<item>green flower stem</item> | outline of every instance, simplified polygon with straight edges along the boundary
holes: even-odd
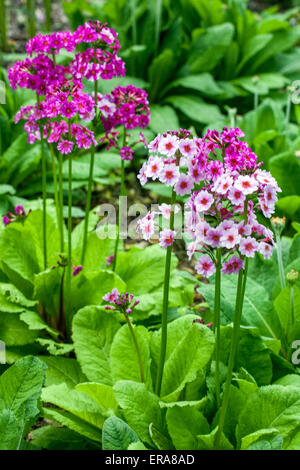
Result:
[[[67,335],[70,335],[71,325],[71,283],[72,261],[72,158],[70,154],[68,161],[68,203],[68,255],[67,278],[67,297],[68,301],[67,318]]]
[[[45,16],[45,28],[47,33],[50,33],[51,31],[51,0],[44,0],[44,4]]]
[[[167,333],[169,293],[170,273],[172,250],[172,244],[167,249],[166,255],[165,270],[164,284],[163,299],[163,306],[161,326],[161,345],[160,356],[157,373],[156,388],[156,394],[160,397],[163,375],[166,352],[167,342]],[[176,199],[176,194],[173,188],[171,202],[172,208],[170,218],[170,229],[173,230],[174,228],[174,206]]]
[[[35,20],[35,0],[26,0],[26,6],[28,17],[27,29],[28,37],[31,38],[36,35]]]
[[[140,376],[141,382],[145,383],[144,377],[144,373],[142,360],[140,351],[136,337],[134,331],[134,329],[128,316],[128,314],[125,314],[125,318],[129,328],[130,333],[132,337],[136,351],[138,359],[140,372]]]
[[[295,322],[294,305],[294,286],[291,286],[290,289],[290,296],[291,312],[291,320],[292,326],[293,326]]]
[[[286,287],[286,283],[284,269],[283,261],[282,256],[282,251],[281,238],[279,233],[276,233],[276,240],[277,252],[277,256],[279,272],[280,281],[281,289],[283,289]]]
[[[58,189],[57,180],[57,174],[56,157],[54,151],[53,146],[51,143],[49,144],[52,162],[53,183],[54,187],[54,195],[56,211],[57,223],[60,231],[62,230],[60,214],[59,199]]]
[[[218,248],[216,254],[216,264],[215,287],[214,310],[214,321],[213,325],[216,336],[216,356],[215,371],[216,391],[216,395],[217,405],[219,408],[220,402],[220,375],[219,371],[220,365],[220,312],[221,290],[221,250],[222,249]]]
[[[122,201],[122,197],[126,196],[125,177],[125,164],[124,160],[121,159],[121,180],[120,195],[121,197],[119,211],[119,220],[117,224],[117,231],[115,244],[114,251],[113,265],[112,269],[114,273],[115,272],[117,263],[118,249],[119,245],[120,233],[120,220],[122,220],[123,206]],[[126,135],[126,130],[124,127],[123,142],[123,147],[124,145],[125,147],[127,134]]]
[[[60,234],[60,244],[61,252],[64,252],[64,226],[63,205],[63,156],[60,152],[59,155],[59,202],[60,222],[60,229],[61,227]]]
[[[229,401],[230,391],[232,376],[239,339],[240,329],[241,315],[242,317],[243,300],[246,286],[247,268],[247,259],[245,262],[245,269],[241,269],[239,272],[236,299],[234,319],[233,327],[233,331],[229,361],[228,366],[227,376],[225,386],[223,399],[220,413],[219,418],[219,422],[217,432],[215,438],[214,447],[216,451],[219,446],[224,426]]]
[[[42,188],[43,210],[43,243],[44,265],[44,269],[47,269],[47,175],[46,158],[44,140],[43,129],[43,125],[39,122],[39,126],[41,141],[41,151],[42,173]],[[40,99],[37,94],[37,105],[39,109],[40,103]]]
[[[1,48],[2,52],[6,52],[7,50],[7,40],[6,21],[7,21],[6,12],[5,0],[0,0],[0,24],[1,44]]]
[[[94,169],[95,153],[96,149],[94,144],[91,149],[91,155],[89,173],[88,187],[86,203],[85,214],[84,228],[83,241],[82,253],[81,258],[81,263],[83,266],[86,252],[87,238],[88,233],[89,215],[91,204],[92,190]],[[98,82],[99,81],[95,80],[94,85],[95,109],[95,116],[93,122],[93,126],[95,137],[96,139],[97,115],[98,91]],[[94,48],[94,61],[96,61],[96,48]]]

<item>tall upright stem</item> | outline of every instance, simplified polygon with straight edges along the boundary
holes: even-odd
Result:
[[[63,204],[63,156],[60,152],[59,155],[59,202],[60,222],[60,244],[61,252],[64,252],[64,225]]]
[[[46,158],[44,140],[44,130],[43,126],[39,121],[39,126],[41,141],[41,151],[42,173],[42,187],[43,209],[43,243],[44,265],[44,269],[47,269],[47,211],[47,175]],[[37,94],[37,101],[38,109],[40,106],[40,99]]]
[[[240,324],[241,320],[242,312],[243,300],[245,291],[246,283],[246,277],[247,273],[246,270],[241,269],[239,272],[238,279],[237,291],[235,309],[233,328],[233,333],[232,337],[230,354],[228,366],[227,376],[225,386],[223,399],[219,418],[219,422],[217,432],[215,437],[215,441],[214,446],[216,450],[218,449],[224,426],[229,401],[230,391],[232,376],[239,339]]]
[[[72,317],[71,319],[71,282],[72,260],[72,158],[70,154],[68,164],[69,162],[68,169],[68,211],[68,259],[67,282],[67,297],[68,301],[67,320],[67,335],[70,335]]]
[[[279,233],[276,233],[276,241],[277,253],[277,257],[279,272],[280,281],[281,289],[284,289],[286,286],[286,282],[285,278],[283,261],[282,257],[282,253],[281,238]]]
[[[94,169],[95,153],[95,145],[93,145],[91,149],[91,156],[90,163],[89,176],[87,196],[85,212],[84,230],[83,241],[82,253],[81,258],[81,264],[84,264],[86,250],[88,230],[89,218],[89,214],[91,205],[91,201],[93,180]],[[95,137],[96,139],[97,115],[98,91],[98,82],[99,81],[95,80],[94,85],[95,107],[95,116],[93,122],[93,126]],[[94,62],[96,62],[96,48],[94,48]]]
[[[216,265],[215,288],[214,311],[214,329],[216,336],[216,356],[215,371],[216,391],[216,395],[217,405],[219,408],[220,402],[220,375],[219,371],[220,365],[220,313],[221,291],[221,249],[218,247],[216,255]]]
[[[117,224],[117,231],[115,244],[114,251],[113,265],[112,269],[114,273],[115,272],[117,263],[118,249],[119,245],[120,233],[120,222],[122,219],[123,214],[123,210],[122,197],[126,196],[125,177],[125,165],[124,160],[121,159],[121,178],[120,195],[121,197],[120,201],[119,214],[119,220]],[[123,146],[125,146],[126,140],[126,130],[124,126],[123,142]]]
[[[160,355],[157,373],[156,388],[156,394],[160,396],[163,376],[164,366],[166,353],[167,343],[167,333],[169,293],[170,273],[172,250],[172,244],[167,249],[166,255],[164,283],[163,300],[162,322],[161,327],[161,346]],[[170,218],[170,229],[173,230],[174,228],[174,206],[176,199],[176,194],[173,188],[171,202],[172,206]]]
[[[51,31],[51,0],[44,0],[45,19],[45,28],[46,32],[50,33]]]
[[[1,44],[1,48],[2,52],[6,52],[7,50],[7,33],[6,28],[7,20],[6,11],[5,0],[0,0],[0,24]]]
[[[125,318],[127,322],[129,329],[131,335],[133,340],[137,355],[138,359],[139,366],[140,372],[140,376],[141,382],[144,382],[145,381],[144,377],[144,373],[142,360],[140,351],[136,337],[134,331],[133,327],[129,318],[127,314],[125,314]]]
[[[28,37],[31,38],[36,35],[35,34],[36,30],[35,25],[35,0],[26,0],[26,7],[28,16],[28,20],[27,27]]]
[[[51,143],[49,144],[52,161],[53,184],[54,186],[54,196],[56,211],[57,223],[58,227],[60,230],[62,229],[61,224],[60,215],[59,198],[57,180],[57,174],[56,157],[54,151],[53,146]]]

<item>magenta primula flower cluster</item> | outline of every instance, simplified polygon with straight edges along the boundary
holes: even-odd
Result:
[[[112,91],[111,95],[100,95],[98,102],[98,106],[102,113],[101,120],[106,133],[103,139],[108,141],[108,148],[117,146],[117,138],[120,133],[115,131],[117,126],[124,126],[124,131],[135,129],[138,127],[144,128],[149,124],[150,118],[149,101],[145,91],[134,86],[130,85],[126,87],[117,87]],[[133,148],[126,145],[120,148],[120,155],[123,160],[132,160],[133,156]],[[139,142],[146,143],[142,133]],[[128,138],[129,136],[126,132]]]
[[[224,128],[220,134],[216,131],[208,131],[203,138],[191,138],[188,131],[169,131],[163,135],[159,135],[148,145],[151,155],[140,171],[139,178],[143,185],[149,179],[158,180],[168,186],[172,186],[174,192],[182,196],[190,195],[185,205],[185,229],[190,241],[187,245],[187,252],[190,259],[196,253],[202,254],[196,265],[197,272],[207,278],[216,272],[215,250],[219,248],[224,256],[222,272],[226,274],[238,273],[244,266],[244,258],[254,257],[255,252],[260,252],[266,259],[272,255],[273,239],[273,232],[257,220],[258,212],[268,219],[274,213],[277,196],[277,192],[281,191],[276,181],[269,172],[261,169],[261,163],[257,163],[257,157],[245,142],[241,140],[245,135],[239,128]],[[138,232],[147,240],[151,239],[155,231],[155,216],[160,215],[170,218],[171,206],[166,206],[157,211],[147,215],[138,222]],[[165,248],[173,244],[176,235],[176,231],[170,228],[160,231],[160,244]]]
[[[106,305],[104,309],[111,310],[117,310],[124,314],[131,314],[133,309],[141,302],[138,300],[134,300],[134,295],[127,292],[124,294],[119,293],[117,288],[113,288],[112,291],[108,293],[103,296],[103,300],[111,304],[112,305]]]
[[[100,78],[107,79],[125,75],[125,64],[118,55],[120,45],[115,31],[98,21],[90,22],[78,27],[74,33],[60,32],[47,35],[40,34],[29,40],[26,46],[26,50],[30,57],[18,62],[9,68],[8,76],[11,85],[15,90],[17,86],[34,90],[39,98],[34,106],[23,106],[15,116],[16,124],[21,119],[26,121],[24,127],[28,135],[29,144],[41,139],[41,128],[44,138],[51,144],[56,143],[58,151],[65,155],[71,153],[76,149],[87,149],[98,143],[93,132],[84,124],[96,119],[98,114],[104,127],[105,136],[99,143],[108,140],[108,147],[116,146],[119,133],[115,128],[122,124],[126,129],[143,128],[149,123],[149,105],[146,92],[132,86],[124,88],[118,87],[109,95],[96,94],[90,95],[84,91],[84,79],[95,81]],[[57,65],[57,55],[64,49],[68,52],[75,52],[78,45],[88,48],[79,52],[65,65]],[[133,152],[131,147],[123,146],[120,150],[121,159],[132,160]]]

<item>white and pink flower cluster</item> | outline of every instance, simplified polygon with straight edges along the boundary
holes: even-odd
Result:
[[[260,211],[267,219],[274,213],[277,197],[277,192],[281,191],[276,181],[269,172],[261,169],[256,156],[243,140],[244,134],[239,128],[224,128],[220,134],[216,131],[208,131],[204,138],[191,138],[187,131],[167,132],[150,143],[149,148],[156,155],[151,155],[140,171],[139,178],[144,185],[148,178],[156,179],[173,188],[176,193],[182,195],[191,194],[185,206],[188,212],[185,218],[186,232],[191,240],[188,244],[187,251],[190,259],[196,253],[201,253],[196,266],[197,271],[205,277],[211,276],[216,270],[215,250],[220,249],[224,259],[221,272],[228,274],[237,273],[244,265],[244,257],[251,258],[257,251],[268,259],[272,254],[273,232],[257,220],[257,215]],[[150,239],[154,231],[154,214],[149,214],[139,222],[138,230],[144,238]],[[162,246],[167,247],[175,237],[174,231],[162,231],[160,241]],[[186,183],[184,190],[180,185],[181,181]]]
[[[138,177],[142,185],[146,184],[149,179],[159,181],[167,186],[173,187],[176,194],[183,196],[191,193],[194,187],[195,183],[199,183],[201,179],[201,173],[196,163],[197,155],[201,152],[202,144],[202,140],[197,138],[191,138],[189,131],[180,129],[180,131],[169,131],[161,135],[160,134],[150,143],[148,147],[151,154],[147,162],[142,167]]]

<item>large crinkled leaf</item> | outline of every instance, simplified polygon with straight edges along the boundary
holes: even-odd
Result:
[[[116,383],[114,386],[115,395],[118,402],[123,411],[123,414],[128,424],[137,434],[142,441],[153,446],[153,445],[149,432],[149,426],[152,422],[164,435],[165,433],[162,417],[162,412],[160,408],[158,397],[147,390],[145,384],[122,380]]]
[[[48,315],[59,316],[60,304],[61,282],[63,270],[60,268],[54,269],[50,268],[45,271],[39,273],[34,276],[34,298],[37,299],[44,308]]]
[[[48,325],[41,317],[38,313],[29,310],[25,310],[20,314],[20,318],[23,322],[27,324],[30,330],[40,330],[38,331],[44,330],[56,339],[59,335],[59,333],[50,327]]]
[[[190,75],[180,78],[179,78],[169,84],[166,89],[176,88],[177,87],[181,87],[195,90],[200,92],[206,96],[212,96],[214,97],[222,94],[222,89],[218,85],[218,84],[214,79],[212,75],[208,73],[203,73],[201,74]],[[151,116],[151,122],[152,120],[152,114]]]
[[[110,386],[93,382],[86,382],[76,385],[76,390],[86,393],[90,397],[103,409],[103,414],[108,415],[113,413],[117,410],[118,406],[115,396],[113,388]]]
[[[210,329],[194,321],[197,317],[193,315],[186,315],[168,324],[168,336],[165,365],[161,390],[161,395],[165,401],[173,401],[178,400],[179,395],[187,383],[193,382],[199,375],[204,375],[204,370],[211,358],[214,348],[214,336]],[[157,367],[160,352],[161,334],[161,330],[154,333],[151,339],[151,353],[155,366]]]
[[[0,282],[0,311],[5,312],[10,312],[12,313],[21,312],[26,308],[34,307],[35,301],[30,300],[25,297],[13,284],[4,283]]]
[[[106,420],[103,426],[103,433],[102,442],[103,450],[127,450],[128,446],[131,444],[139,441],[137,434],[132,430],[128,424],[116,416],[112,416]]]
[[[277,315],[273,308],[272,303],[269,299],[268,293],[265,288],[248,276],[243,308],[242,320],[242,324],[248,326],[257,327],[261,335],[277,339],[281,338],[281,327]],[[222,281],[221,308],[223,315],[223,320],[229,322],[233,321],[237,282],[236,276],[233,275],[229,276],[223,276]],[[213,284],[203,284],[199,290],[206,298],[209,303],[213,311],[213,298],[212,293],[214,288]]]
[[[77,416],[65,411],[57,409],[44,407],[43,410],[43,416],[48,419],[55,421],[60,424],[67,427],[76,432],[88,438],[96,441],[101,442],[102,438],[101,430],[85,421]]]
[[[242,327],[240,330],[240,337],[236,362],[236,369],[243,368],[247,370],[259,385],[267,385],[271,382],[273,370],[272,369],[272,362],[269,349],[260,337],[256,329]],[[221,360],[224,364],[228,364],[230,348],[232,337],[232,324],[221,328]]]
[[[30,443],[40,450],[46,449],[49,450],[90,450],[98,448],[99,444],[89,442],[89,441],[83,438],[83,436],[77,433],[66,427],[59,427],[50,425],[46,425],[33,430],[30,435]]]
[[[109,359],[110,351],[113,339],[120,326],[119,322],[115,319],[112,313],[102,308],[94,306],[89,306],[80,310],[75,316],[73,322],[73,338],[76,354],[83,371],[89,380],[110,385],[113,383],[111,375],[110,364]]]
[[[274,301],[274,305],[282,326],[283,330],[287,336],[289,343],[293,341],[293,339],[298,339],[298,334],[297,334],[300,330],[300,292],[297,286],[294,286],[293,291],[293,299],[294,311],[292,316],[291,305],[291,291],[289,286],[281,290],[279,294]],[[298,327],[297,329],[296,323],[298,323]],[[294,315],[294,321],[292,320]]]
[[[93,271],[97,271],[101,268],[106,268],[106,257],[108,257],[114,253],[115,240],[108,238],[100,238],[101,233],[103,233],[103,228],[102,230],[94,230],[88,234],[85,256],[84,267],[85,272]],[[80,264],[82,249],[82,237],[80,240],[81,243],[77,242],[73,250],[74,264]]]
[[[171,103],[175,108],[179,110],[189,118],[197,122],[204,124],[208,124],[212,122],[222,120],[222,115],[218,106],[213,104],[208,104],[198,96],[194,95],[175,95],[173,96],[169,96],[166,98],[166,102]]]
[[[69,387],[64,383],[57,385],[52,385],[43,389],[42,394],[42,398],[43,402],[50,403],[78,417],[84,421],[100,429],[102,428],[105,418],[102,413],[102,408],[97,403],[84,393]]]
[[[58,356],[67,354],[74,350],[74,346],[73,344],[58,342],[51,339],[43,338],[37,338],[36,340],[39,344],[47,349],[48,353],[54,356]]]
[[[225,23],[210,27],[205,30],[201,29],[197,30],[197,37],[194,38],[191,44],[190,55],[189,53],[188,62],[192,73],[197,73],[211,71],[217,65],[224,55],[233,38],[234,28],[231,23]]]
[[[3,409],[5,410],[1,410],[0,417],[0,450],[16,450],[22,436],[22,428],[23,422],[17,419],[15,415],[12,411],[8,409]]]
[[[284,441],[283,448],[289,449],[290,442],[294,440],[293,447],[297,444],[299,449],[300,443],[300,389],[296,387],[290,386],[273,385],[260,388],[256,393],[252,395],[240,415],[237,430],[237,437],[239,441],[251,434],[262,429],[277,429]],[[298,433],[298,441],[295,443],[295,437]]]
[[[173,108],[169,106],[162,106],[155,104],[151,104],[151,117],[150,126],[152,130],[156,133],[160,133],[164,132],[166,128],[171,129],[175,129],[179,127],[179,123],[178,118]]]
[[[204,434],[200,435],[197,436],[198,442],[198,449],[201,450],[215,450],[215,441],[217,429],[217,426],[215,429],[208,434]],[[234,447],[224,434],[222,433],[218,447],[218,450],[234,450]]]
[[[24,321],[20,320],[19,316],[14,314],[8,313],[0,312],[0,337],[3,342],[8,346],[21,346],[33,343],[36,339],[39,332],[32,330],[29,329],[27,324]]]
[[[202,413],[192,407],[183,407],[175,406],[168,409],[166,417],[167,421],[168,430],[176,449],[179,450],[198,450],[198,442],[197,435],[209,433],[209,425]]]
[[[132,248],[128,252],[119,254],[117,266],[117,273],[126,283],[128,292],[132,292],[137,296],[143,293],[147,293],[159,286],[162,282],[164,274],[166,251],[162,249],[159,245],[154,245],[144,249]],[[177,263],[175,256],[172,259],[172,269],[174,269]]]
[[[21,407],[25,407],[24,419],[26,420],[35,417],[39,412],[37,405],[37,401],[40,396],[42,387],[45,379],[45,375],[46,365],[36,357],[28,356],[22,359],[21,359],[3,373],[0,378],[0,397],[1,401],[0,406],[10,410],[16,415],[17,415]]]
[[[12,223],[3,230],[0,235],[0,251],[6,254],[1,260],[1,268],[13,284],[27,297],[32,297],[34,275],[41,271],[44,265],[43,256],[43,214],[42,210],[34,210],[28,215],[23,224],[19,223]],[[57,228],[55,220],[49,212],[47,215],[47,239],[48,261],[48,265],[55,265],[57,261],[60,250],[59,243],[59,232]]]
[[[118,330],[113,340],[110,353],[110,362],[112,377],[114,382],[121,380],[131,380],[137,382],[141,381],[139,362],[137,353],[134,342],[129,329],[128,325],[125,325]],[[133,329],[139,349],[143,367],[144,381],[150,391],[152,391],[152,381],[150,368],[151,362],[149,342],[150,342],[150,335],[147,329],[143,326],[133,326]]]
[[[249,449],[250,445],[253,450],[253,445],[258,441],[278,435],[279,431],[275,428],[271,428],[269,429],[261,429],[255,432],[244,437],[241,442],[241,450],[244,450]]]
[[[62,357],[44,356],[40,356],[40,359],[47,365],[46,378],[45,386],[58,385],[62,383],[73,389],[78,383],[86,381],[86,376],[82,373],[79,363],[75,359]]]

